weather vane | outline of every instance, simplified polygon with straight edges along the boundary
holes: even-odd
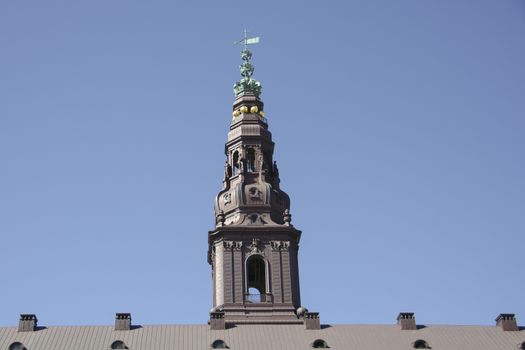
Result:
[[[236,97],[238,97],[247,93],[255,95],[257,98],[261,94],[262,88],[261,83],[252,78],[254,70],[254,66],[250,62],[252,54],[248,49],[248,45],[257,44],[259,43],[259,37],[253,37],[249,38],[247,30],[245,28],[244,33],[244,37],[240,40],[234,42],[235,45],[239,44],[243,44],[243,49],[241,52],[241,57],[243,62],[240,66],[240,73],[243,78],[238,82],[234,83],[234,93]]]
[[[244,46],[244,50],[247,50],[247,46],[252,44],[256,44],[259,43],[260,38],[258,37],[248,38],[247,33],[248,33],[246,29],[244,29],[244,35],[243,39],[239,40],[234,42],[235,45],[242,43]]]

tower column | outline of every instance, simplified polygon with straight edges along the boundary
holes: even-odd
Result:
[[[215,258],[214,256],[215,262],[215,301],[216,305],[224,305],[224,260],[223,262],[224,256],[224,248],[222,242],[218,242],[214,245],[215,249]]]
[[[272,241],[271,244],[271,252],[272,260],[271,258],[272,272],[272,290],[274,302],[278,302],[282,303],[284,302],[283,297],[283,289],[282,278],[281,265],[282,267],[281,260],[281,255],[280,248],[278,242]]]

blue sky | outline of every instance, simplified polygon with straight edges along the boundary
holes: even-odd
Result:
[[[241,37],[244,27],[262,39],[254,49],[255,78],[262,82],[264,106],[274,138],[282,188],[291,196],[294,225],[303,231],[300,254],[302,301],[311,311],[320,311],[322,323],[394,323],[398,311],[414,311],[421,324],[491,324],[499,312],[515,312],[521,325],[525,324],[523,249],[525,245],[525,40],[525,5],[524,1],[378,0],[309,2],[245,1],[4,1],[0,2],[0,270],[0,326],[17,325],[18,313],[36,313],[42,325],[85,324],[112,324],[115,312],[131,312],[136,324],[205,323],[211,306],[211,271],[206,261],[207,231],[213,228],[213,199],[221,186],[226,135],[231,117],[232,85],[238,79],[239,49],[231,44]]]

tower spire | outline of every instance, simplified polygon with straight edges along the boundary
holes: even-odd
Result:
[[[303,323],[304,313],[296,311],[301,309],[298,264],[298,252],[301,233],[291,223],[290,198],[280,187],[279,173],[273,158],[274,144],[263,110],[264,105],[260,98],[261,86],[252,76],[254,69],[250,62],[251,56],[248,45],[259,43],[259,37],[249,38],[245,31],[243,39],[237,42],[243,44],[241,72],[242,79],[234,85],[235,99],[233,106],[233,117],[225,146],[226,161],[224,175],[223,188],[217,195],[215,201],[215,227],[208,235],[208,261],[212,267],[213,291],[213,307],[210,315],[212,328],[220,324],[265,323],[298,324]]]

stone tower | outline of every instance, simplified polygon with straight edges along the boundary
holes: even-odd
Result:
[[[260,98],[261,84],[251,77],[254,69],[250,62],[251,54],[247,47],[251,39],[244,38],[244,50],[240,53],[244,63],[240,66],[242,79],[234,85],[235,99],[233,106],[233,117],[225,146],[226,161],[224,171],[223,188],[215,198],[216,228],[209,232],[208,261],[212,268],[213,290],[213,305],[210,322],[213,328],[222,328],[226,324],[259,323],[303,323],[307,310],[301,307],[298,264],[298,251],[301,232],[291,225],[290,198],[280,187],[279,171],[273,157],[274,145],[264,112],[264,105]]]

